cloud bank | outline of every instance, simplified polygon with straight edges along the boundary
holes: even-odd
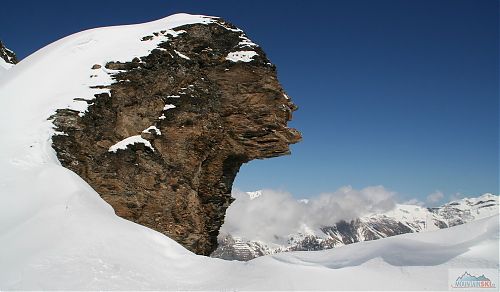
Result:
[[[430,194],[426,197],[426,202],[430,205],[434,205],[441,201],[445,197],[443,193],[440,191],[436,191]]]
[[[221,229],[221,233],[229,233],[236,236],[278,243],[284,242],[289,234],[300,232],[313,231],[321,226],[332,225],[342,220],[351,220],[368,214],[388,211],[395,207],[395,193],[388,190],[381,186],[368,187],[360,190],[355,190],[351,186],[343,187],[332,193],[324,193],[307,200],[298,200],[287,192],[272,190],[263,190],[258,198],[251,199],[247,193],[235,190],[232,195],[236,199],[227,210],[225,222]]]

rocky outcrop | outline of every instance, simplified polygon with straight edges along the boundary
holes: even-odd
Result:
[[[109,62],[102,69],[100,64],[88,66],[94,70],[117,70],[113,77],[117,81],[108,87],[110,93],[99,94],[89,102],[88,111],[83,115],[69,109],[60,109],[52,118],[59,135],[53,136],[53,146],[61,163],[82,177],[114,208],[117,215],[164,233],[195,253],[209,255],[217,246],[217,236],[224,219],[226,209],[232,201],[230,193],[234,179],[241,165],[254,159],[269,158],[289,154],[289,144],[298,142],[302,137],[296,130],[288,128],[287,124],[296,108],[278,82],[275,66],[270,63],[262,49],[250,41],[241,30],[222,20],[216,20],[208,24],[191,24],[177,28],[170,40],[163,42],[147,56],[133,59],[128,62]],[[172,32],[159,31],[141,38],[145,43]]]
[[[17,64],[18,62],[18,61],[14,52],[13,52],[7,48],[5,46],[1,40],[0,43],[0,58],[6,62],[6,63],[13,64]]]

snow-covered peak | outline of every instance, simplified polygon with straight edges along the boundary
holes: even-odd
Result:
[[[499,196],[494,195],[490,193],[486,193],[478,197],[466,198],[452,201],[442,206],[443,208],[446,207],[450,208],[450,207],[462,210],[467,209],[478,209],[491,207],[499,205]]]
[[[372,216],[386,216],[395,219],[399,221],[409,220],[413,221],[417,220],[424,219],[429,212],[427,208],[418,205],[404,204],[396,204],[395,208],[387,212],[380,214],[375,214]]]
[[[255,257],[286,251],[301,250],[319,250],[332,248],[360,241],[365,241],[383,238],[405,233],[433,231],[466,223],[497,215],[499,211],[499,197],[492,194],[485,194],[477,197],[466,198],[448,203],[440,207],[430,208],[412,204],[396,204],[394,208],[386,212],[370,214],[351,220],[340,221],[335,224],[325,224],[322,228],[317,228],[303,224],[288,236],[287,242],[270,241],[266,242],[248,237],[244,234],[239,234],[247,246],[247,250]],[[230,241],[222,239],[219,243],[221,247],[213,253],[215,257],[231,258],[223,254],[232,248]],[[245,259],[236,252],[231,259]],[[307,200],[299,200],[302,204],[307,205]],[[232,235],[226,233],[226,238]],[[240,243],[239,250],[243,250]],[[247,204],[256,204],[251,201]]]

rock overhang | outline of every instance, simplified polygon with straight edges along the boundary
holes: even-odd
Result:
[[[101,66],[89,65],[92,71],[106,70],[113,80],[112,84],[100,86],[108,93],[98,94],[91,100],[84,114],[68,109],[60,109],[52,118],[58,134],[53,137],[53,146],[61,163],[81,176],[113,207],[118,215],[166,234],[194,252],[208,255],[216,248],[218,231],[224,220],[225,211],[232,201],[231,194],[232,183],[242,164],[254,159],[261,159],[290,154],[289,145],[301,140],[299,131],[286,127],[296,108],[277,80],[276,68],[267,58],[261,47],[253,43],[241,30],[218,18],[210,18],[210,22],[188,24],[172,29],[158,30],[142,37],[141,42],[146,44],[165,37],[148,55],[124,61],[110,60]]]

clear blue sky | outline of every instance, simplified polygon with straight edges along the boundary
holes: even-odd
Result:
[[[277,65],[281,83],[299,107],[292,124],[303,133],[304,141],[292,147],[293,156],[253,162],[244,165],[234,185],[243,190],[276,188],[290,191],[300,198],[334,190],[345,185],[360,188],[371,185],[382,185],[407,197],[424,197],[437,189],[448,195],[456,193],[475,194],[486,192],[498,193],[499,183],[499,2],[494,0],[425,0],[263,1],[128,1],[124,0],[48,1],[19,1],[2,2],[0,14],[0,38],[22,58],[51,42],[70,34],[87,28],[149,21],[179,12],[220,16],[240,27],[266,51],[271,61]]]

